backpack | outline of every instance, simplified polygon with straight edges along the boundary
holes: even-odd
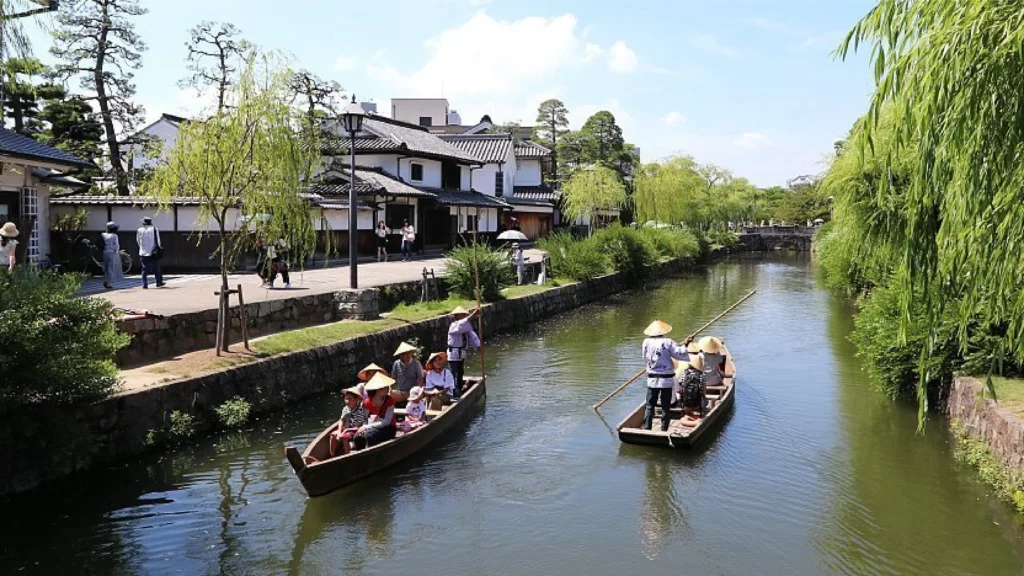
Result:
[[[684,407],[695,410],[700,410],[703,415],[703,402],[705,378],[703,373],[691,370],[686,370],[683,375],[682,380],[682,402]]]

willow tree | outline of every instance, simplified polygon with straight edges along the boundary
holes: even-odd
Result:
[[[147,194],[155,197],[160,205],[167,206],[173,197],[192,197],[199,201],[198,221],[210,223],[217,234],[221,281],[217,342],[218,354],[228,349],[228,274],[237,256],[251,245],[249,232],[266,239],[288,238],[290,255],[301,264],[309,257],[316,245],[316,234],[309,206],[300,193],[307,175],[316,173],[319,161],[319,144],[310,132],[303,130],[296,112],[289,104],[289,83],[292,73],[273,56],[249,53],[228,92],[228,105],[208,119],[183,124],[176,143],[169,151],[165,164],[158,168],[146,186]]]
[[[594,220],[598,210],[617,210],[623,207],[627,199],[626,189],[617,174],[612,170],[603,166],[598,165],[578,170],[563,187],[562,212],[571,219],[584,218],[588,220],[588,231],[592,231]]]
[[[932,338],[922,357],[922,366],[934,345],[934,336],[946,307],[955,305],[961,349],[966,346],[972,318],[1005,326],[1005,346],[1019,359],[1024,359],[1024,260],[1020,255],[1024,229],[1024,74],[1024,12],[1016,0],[882,0],[851,31],[837,53],[844,58],[863,43],[871,44],[876,86],[867,117],[863,150],[870,150],[884,108],[891,106],[894,117],[893,147],[897,151],[913,148],[908,181],[905,187],[905,223],[894,225],[893,236],[903,238],[896,277],[901,281],[901,338],[905,338],[914,299],[924,297]],[[886,178],[877,191],[876,202],[884,205],[896,191]],[[924,408],[924,377],[922,373],[918,394]],[[898,154],[884,159],[887,174]]]

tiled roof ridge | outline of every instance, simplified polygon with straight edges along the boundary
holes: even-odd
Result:
[[[407,128],[419,130],[420,131],[429,133],[428,127],[426,127],[380,115],[376,114],[367,114],[365,117],[372,120],[395,125]]]

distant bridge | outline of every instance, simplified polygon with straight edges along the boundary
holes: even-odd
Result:
[[[819,227],[791,226],[753,226],[743,228],[739,235],[740,243],[745,251],[758,252],[781,250],[811,251],[812,239]]]

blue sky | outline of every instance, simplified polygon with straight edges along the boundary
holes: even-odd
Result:
[[[363,100],[375,100],[386,114],[391,97],[444,96],[469,124],[487,112],[497,121],[533,122],[537,103],[549,97],[561,98],[569,108],[571,125],[578,127],[592,113],[605,108],[617,117],[627,140],[639,146],[644,162],[683,152],[722,166],[763,186],[781,184],[795,175],[820,173],[834,143],[865,109],[873,83],[865,54],[840,63],[829,56],[843,35],[874,4],[869,0],[512,1],[494,0],[375,1],[185,0],[141,1],[150,13],[137,19],[137,28],[149,46],[137,77],[138,97],[151,119],[163,112],[187,114],[200,110],[204,100],[178,88],[177,81],[184,76],[185,43],[189,28],[202,20],[232,21],[246,37],[263,47],[288,52],[299,66],[336,80]],[[33,32],[35,53],[48,61],[49,38],[39,30]]]

